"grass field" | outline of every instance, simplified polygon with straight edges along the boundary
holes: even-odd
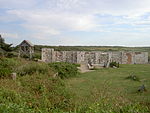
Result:
[[[92,72],[82,73],[78,73],[77,66],[72,64],[66,63],[55,63],[49,64],[41,62],[28,61],[23,59],[11,58],[2,58],[0,61],[0,113],[150,113],[150,74],[150,65],[147,64],[143,65],[120,65],[120,68],[102,68],[98,70],[93,70]],[[143,84],[146,86],[147,91],[142,93],[141,93],[136,90]],[[135,75],[139,81],[135,81],[131,79],[126,79],[130,75]],[[12,71],[17,73],[17,77],[14,81],[11,76]],[[59,73],[54,79],[54,76],[55,71]],[[56,71],[52,68],[58,69]]]
[[[112,68],[104,69],[104,68],[91,72],[83,73],[79,75],[78,76],[77,78],[73,78],[66,80],[66,83],[68,88],[74,95],[74,102],[78,105],[84,105],[96,102],[102,97],[108,97],[108,98],[116,100],[117,103],[121,101],[125,103],[129,103],[131,102],[133,103],[138,102],[148,106],[149,108],[150,106],[150,65],[148,64],[144,65],[121,65],[120,68],[116,69]],[[147,91],[142,93],[140,93],[137,91],[138,89],[143,83],[146,87]],[[139,79],[141,81],[136,81],[129,79],[125,79],[130,75],[136,75]]]

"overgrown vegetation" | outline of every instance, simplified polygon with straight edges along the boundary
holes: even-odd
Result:
[[[16,72],[20,75],[22,76],[27,75],[31,75],[36,73],[43,74],[49,74],[49,69],[50,71],[49,67],[50,68],[47,64],[43,63],[31,62],[32,63],[28,63],[21,66],[17,68]]]
[[[80,74],[76,77],[78,73],[77,67],[80,65],[76,64],[73,64],[61,62],[47,64],[45,63],[30,61],[14,58],[18,56],[18,46],[14,47],[10,44],[5,43],[4,39],[0,37],[0,113],[150,113],[150,79],[149,75],[150,71],[149,65],[121,65],[121,67],[116,70],[111,68],[105,69],[99,69],[95,71],[86,73]],[[52,48],[58,51],[97,51],[144,51],[149,52],[149,61],[150,59],[150,47],[128,47],[94,46],[47,46],[35,45],[35,52],[33,56],[33,60],[37,60],[41,58],[41,48],[45,47]],[[142,93],[137,93],[137,91],[142,84],[146,85],[146,90]],[[10,75],[13,71],[17,73],[17,79],[15,80],[10,79]],[[109,67],[119,67],[118,63],[112,62]],[[124,78],[132,72],[134,72],[136,76],[133,75],[129,76],[125,80]],[[53,78],[53,75],[58,72],[58,77]],[[139,81],[140,76],[140,82],[134,82],[130,80]]]
[[[107,113],[148,113],[150,108],[149,103],[149,75],[149,65],[121,65],[119,69],[105,68],[101,69],[91,72],[80,74],[79,75],[77,69],[78,64],[73,64],[61,62],[47,64],[47,63],[28,61],[22,59],[12,58],[0,58],[0,73],[2,73],[0,77],[0,113]],[[146,79],[145,83],[148,87],[146,92],[140,94],[136,92],[142,82],[133,82],[129,80],[123,79],[132,72],[140,76],[140,81]],[[11,72],[17,72],[17,79],[13,80],[9,78]],[[53,77],[53,74],[57,72],[59,77]],[[76,78],[75,76],[78,74]]]
[[[8,77],[9,76],[11,72],[15,71],[17,66],[20,65],[20,61],[16,59],[5,58],[1,58],[0,61],[0,78],[3,77]]]
[[[49,65],[45,63],[41,63],[30,61],[26,61],[19,59],[15,59],[3,58],[1,59],[0,60],[0,67],[1,65],[0,72],[1,73],[0,80],[0,113],[26,113],[30,112],[37,113],[37,112],[46,113],[58,111],[68,111],[72,110],[74,105],[72,100],[71,102],[71,93],[69,93],[66,89],[64,81],[59,78],[54,78],[52,77],[54,73],[51,69]],[[11,72],[16,72],[17,74],[17,80],[13,80],[9,78]]]
[[[110,67],[114,67],[119,68],[119,63],[115,62],[111,62],[109,65]]]
[[[65,78],[74,77],[77,75],[78,71],[77,67],[79,66],[77,64],[73,64],[65,62],[57,62],[55,63],[51,63],[48,65],[52,68],[54,68],[52,69],[56,72],[58,72],[58,76],[61,78]]]
[[[39,75],[35,74],[31,76],[27,75],[20,78],[16,81],[12,81],[15,83],[11,84],[12,82],[10,79],[5,83],[2,79],[0,84],[4,86],[0,86],[0,112],[3,113],[18,113],[23,112],[21,113],[32,112],[36,113],[38,112],[47,113],[55,111],[57,109],[64,110],[64,111],[72,109],[73,103],[71,103],[71,97],[69,93],[65,88],[65,86],[62,80],[59,79],[49,78],[49,76],[45,75]],[[15,85],[11,88],[10,86],[10,88],[6,85]],[[17,87],[16,88],[18,89],[11,89],[13,88]]]
[[[12,44],[9,44],[5,43],[5,41],[1,36],[0,34],[0,56],[9,56],[11,54],[12,56],[11,51],[13,51],[13,49],[12,46],[11,48]]]

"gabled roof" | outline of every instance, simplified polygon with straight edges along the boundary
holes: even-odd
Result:
[[[25,40],[23,41],[22,41],[20,45],[18,46],[20,46],[24,43],[28,44],[30,46],[34,46],[30,41],[26,40]]]

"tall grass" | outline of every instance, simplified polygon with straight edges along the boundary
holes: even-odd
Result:
[[[23,76],[19,77],[16,81],[13,81],[13,86],[9,87],[8,86],[12,83],[10,79],[2,83],[1,82],[0,91],[0,113],[22,113],[33,112],[37,113],[38,112],[43,113],[47,113],[52,112],[57,109],[64,111],[69,111],[74,108],[73,107],[74,105],[72,100],[71,102],[71,96],[70,94],[65,87],[64,81],[58,78],[53,78],[47,75],[41,74],[33,74],[32,76],[30,75]],[[2,80],[1,78],[0,83]],[[3,81],[5,80],[4,78]]]
[[[49,66],[56,72],[58,72],[58,76],[61,78],[65,78],[74,77],[78,74],[78,71],[77,66],[79,65],[65,62],[57,62],[55,63],[49,63]]]
[[[1,58],[0,61],[0,78],[4,77],[2,78],[7,77],[11,74],[11,72],[15,71],[18,65],[20,65],[20,61],[16,59],[11,59],[13,58],[9,59],[11,58]]]
[[[4,68],[14,69],[16,67],[14,66],[18,66],[20,63],[20,61],[14,58],[1,58],[0,61],[0,66]]]
[[[44,74],[49,74],[51,71],[50,67],[46,64],[44,63],[31,62],[26,64],[25,64],[21,66],[16,69],[17,73],[22,76],[27,75],[31,75],[35,73]]]
[[[133,102],[126,98],[125,92],[120,93],[123,89],[127,89],[127,88],[131,90],[130,82],[133,85],[140,84],[140,82],[133,82],[129,80],[124,79],[129,72],[134,70],[137,71],[137,69],[143,71],[141,75],[145,74],[149,75],[149,67],[146,65],[142,70],[141,67],[143,66],[138,65],[130,66],[131,69],[127,71],[128,67],[127,66],[116,69],[102,69],[88,73],[84,73],[76,78],[77,70],[77,65],[72,64],[68,63],[53,63],[49,64],[38,62],[28,61],[24,61],[17,59],[5,59],[0,60],[1,64],[0,72],[2,69],[7,74],[14,71],[19,75],[15,81],[7,78],[0,79],[0,113],[148,113],[149,111],[148,106],[142,104],[137,102]],[[52,75],[55,73],[52,71],[57,71],[60,77],[53,78]],[[148,76],[143,76],[145,77],[149,80]],[[62,78],[69,78],[69,79],[60,79]],[[133,90],[137,87],[131,89]],[[117,90],[120,88],[122,90]],[[143,77],[140,77],[141,80]],[[118,85],[120,86],[118,89]],[[69,77],[74,77],[70,78]]]
[[[52,76],[54,73],[48,64],[45,63],[28,61],[23,64],[23,62],[18,59],[18,61],[13,59],[11,59],[3,60],[5,59],[1,60],[2,64],[1,65],[3,68],[4,73],[8,72],[4,69],[6,69],[12,72],[13,71],[17,72],[17,75],[21,75],[16,77],[18,78],[14,81],[5,77],[2,79],[0,79],[0,113],[26,113],[31,112],[35,113],[39,112],[43,113],[47,113],[55,111],[56,110],[69,111],[74,108],[73,107],[74,105],[72,100],[71,102],[71,96],[69,92],[68,92],[62,79],[58,78],[53,78]]]

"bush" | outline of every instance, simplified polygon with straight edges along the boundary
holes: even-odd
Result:
[[[70,63],[64,62],[56,62],[54,63],[50,63],[49,65],[54,71],[58,72],[58,76],[61,78],[66,78],[73,77],[77,75],[78,71],[77,67],[78,65]]]
[[[16,67],[18,66],[20,62],[14,59],[7,58],[3,58],[1,59],[0,60],[0,79],[2,77],[6,77],[11,74],[11,72],[15,71]]]
[[[3,58],[1,59],[0,60],[0,66],[4,68],[8,68],[8,69],[12,70],[16,68],[16,65],[17,67],[20,63],[18,60],[10,58]]]
[[[28,59],[29,57],[29,56],[24,54],[22,57],[23,58]]]
[[[41,53],[34,53],[33,58],[34,59],[41,59]]]
[[[80,67],[82,65],[78,64],[73,64],[77,67]]]
[[[18,55],[18,54],[14,52],[8,52],[6,55],[7,58],[11,58],[19,56]]]
[[[114,66],[118,68],[119,68],[119,63],[115,62],[111,62],[109,66],[111,67],[115,67]]]
[[[50,72],[50,68],[47,64],[43,63],[42,63],[33,62],[26,64],[19,67],[18,66],[17,73],[22,76],[27,75],[31,75],[35,73],[44,74],[48,74]]]

